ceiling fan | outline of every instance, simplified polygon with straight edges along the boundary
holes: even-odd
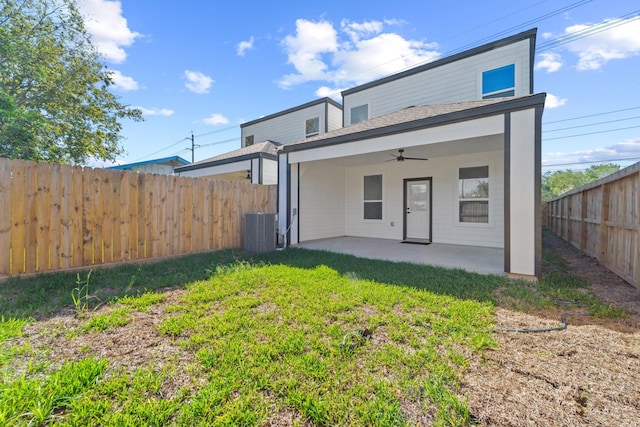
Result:
[[[399,155],[389,154],[394,157],[394,159],[390,159],[385,161],[394,161],[402,162],[405,160],[421,160],[425,161],[429,159],[427,158],[426,158],[407,157],[403,155],[404,151],[404,149],[399,149]]]

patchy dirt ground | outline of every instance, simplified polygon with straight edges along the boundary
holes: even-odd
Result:
[[[602,320],[580,313],[568,316],[566,330],[534,334],[512,333],[498,333],[499,349],[483,354],[482,359],[474,360],[465,376],[462,394],[469,396],[470,411],[481,426],[640,426],[640,292],[590,258],[584,256],[555,236],[545,236],[545,246],[563,260],[568,273],[580,276],[589,281],[592,291],[603,300],[630,313],[625,319]],[[552,311],[524,314],[498,308],[497,314],[498,328],[539,328],[559,325],[562,312]]]
[[[574,310],[568,318],[566,330],[534,334],[512,333],[496,333],[499,347],[473,359],[464,377],[461,395],[468,397],[470,411],[479,426],[640,426],[640,292],[590,258],[583,256],[558,238],[545,234],[545,247],[561,258],[568,273],[581,276],[588,280],[594,293],[606,302],[630,312],[625,319],[600,320]],[[49,349],[48,359],[60,361],[81,359],[90,354],[107,358],[120,366],[134,369],[147,367],[152,359],[156,368],[161,368],[164,360],[178,366],[178,370],[187,369],[194,356],[157,334],[156,329],[165,312],[162,304],[154,307],[147,313],[134,312],[134,321],[126,326],[112,329],[103,334],[84,334],[72,339],[72,344],[63,347],[55,345],[56,337],[80,324],[72,312],[25,326],[25,334],[36,348]],[[526,314],[504,309],[497,309],[498,328],[539,328],[559,326],[562,311],[552,310]],[[182,387],[197,386],[185,383],[187,376],[173,375],[172,380],[164,385],[162,393],[169,397]],[[274,425],[293,425],[301,421],[284,413]],[[176,302],[183,291],[175,290],[166,293],[168,303]],[[427,419],[414,418],[419,425],[430,425]]]

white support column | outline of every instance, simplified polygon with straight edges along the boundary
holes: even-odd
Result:
[[[537,229],[540,225],[538,220],[540,215],[538,211],[540,195],[539,180],[539,158],[538,140],[535,108],[511,113],[510,124],[510,136],[509,159],[510,163],[506,169],[510,171],[510,191],[508,227],[509,227],[510,269],[506,272],[516,276],[536,276],[539,259],[540,233]]]
[[[285,234],[288,226],[287,220],[288,216],[287,214],[288,210],[288,199],[287,195],[288,183],[287,171],[288,169],[288,154],[280,154],[278,157],[278,234],[281,236]],[[280,240],[283,237],[279,237],[279,244]]]

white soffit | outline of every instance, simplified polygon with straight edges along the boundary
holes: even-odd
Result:
[[[435,127],[400,133],[350,142],[297,151],[289,153],[289,164],[330,159],[336,159],[373,153],[436,144],[449,141],[465,140],[495,135],[500,135],[504,133],[504,115],[498,115]]]

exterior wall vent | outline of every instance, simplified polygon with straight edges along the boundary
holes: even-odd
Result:
[[[244,232],[244,249],[248,252],[266,252],[275,251],[276,247],[276,213],[246,213],[244,223],[245,227]]]

